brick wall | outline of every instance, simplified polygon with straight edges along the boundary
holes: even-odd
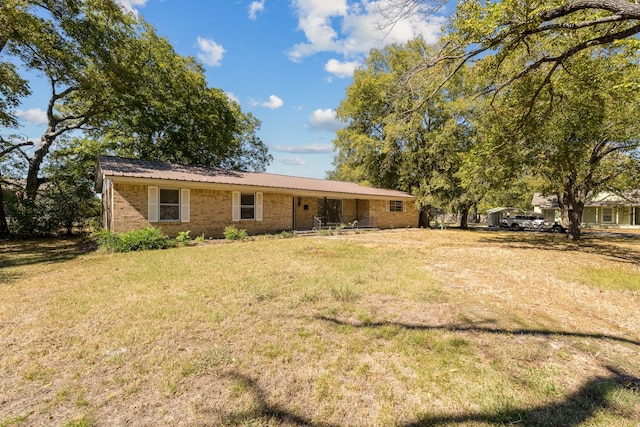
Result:
[[[240,229],[245,229],[250,234],[276,233],[286,230],[291,230],[293,226],[293,214],[295,211],[295,227],[299,230],[309,230],[314,226],[312,217],[317,216],[317,197],[293,197],[287,194],[263,193],[263,221],[250,220],[232,221],[232,192],[209,189],[190,189],[190,221],[185,223],[177,222],[166,222],[148,223],[148,187],[144,185],[114,183],[111,195],[113,199],[113,231],[124,232],[147,227],[151,225],[160,227],[164,233],[172,237],[183,231],[190,231],[190,236],[195,237],[203,234],[207,237],[222,238],[226,226],[235,226]],[[405,212],[387,212],[387,201],[344,199],[343,204],[343,223],[348,224],[358,219],[361,225],[366,225],[362,218],[370,216],[374,226],[380,228],[418,227],[418,211],[411,201],[405,202]]]
[[[373,222],[375,227],[383,229],[392,228],[418,227],[419,221],[419,212],[415,205],[412,201],[404,201],[405,212],[387,212],[387,200],[372,200],[370,203],[370,213],[373,218]]]
[[[313,197],[295,197],[295,225],[297,230],[310,230],[314,227],[313,219],[317,214],[317,198]]]
[[[288,195],[269,193],[263,193],[263,221],[247,220],[232,222],[232,192],[206,189],[190,189],[190,222],[163,222],[149,223],[147,219],[148,201],[148,187],[143,185],[115,184],[113,193],[114,205],[114,232],[124,232],[143,228],[153,225],[161,228],[165,234],[173,237],[182,231],[189,231],[192,238],[203,234],[207,237],[222,238],[225,227],[233,225],[240,229],[245,229],[250,234],[276,233],[285,230],[290,230],[292,226],[292,197]]]
[[[147,219],[147,211],[148,207],[147,196],[147,186],[141,185],[124,184],[114,183],[112,195],[113,201],[113,231],[120,233],[148,227],[150,225]]]

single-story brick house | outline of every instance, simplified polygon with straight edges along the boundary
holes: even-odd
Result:
[[[611,192],[602,192],[591,196],[585,204],[582,216],[582,226],[587,227],[633,227],[640,226],[640,190],[634,190],[622,194],[618,194]],[[539,193],[533,195],[532,204],[535,211],[543,214],[545,221],[549,223],[557,222],[561,222],[561,211],[558,205],[558,201],[556,196],[544,196]]]
[[[419,216],[414,196],[400,191],[367,187],[348,182],[296,177],[263,173],[233,171],[216,168],[189,166],[160,162],[138,160],[109,156],[99,156],[95,189],[102,194],[104,227],[115,232],[123,232],[153,226],[160,227],[166,235],[174,236],[183,231],[190,231],[192,236],[203,234],[207,237],[222,237],[226,226],[235,226],[252,234],[275,233],[286,230],[311,230],[315,228],[345,225],[382,228],[418,227]]]

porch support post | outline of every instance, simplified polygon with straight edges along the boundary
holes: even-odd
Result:
[[[597,206],[595,209],[596,224],[599,224],[599,209]]]

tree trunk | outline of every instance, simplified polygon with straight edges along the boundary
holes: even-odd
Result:
[[[568,206],[567,201],[568,196],[564,193],[560,194],[557,194],[558,208],[559,206],[561,214],[561,218],[560,225],[563,227],[568,228],[569,224]]]
[[[29,166],[27,174],[25,190],[26,198],[31,201],[35,201],[38,191],[42,181],[38,176],[45,157],[49,153],[49,149],[55,140],[55,137],[47,137],[48,132],[42,137],[40,145],[29,161]]]
[[[425,206],[421,206],[419,212],[419,227],[425,228],[429,228],[430,227],[431,217],[431,205],[427,205]]]
[[[576,241],[580,239],[581,233],[581,221],[584,207],[590,187],[586,182],[576,188],[573,184],[576,179],[570,179],[565,183],[565,187],[563,197],[563,212],[566,211],[568,222],[568,239]]]
[[[10,237],[10,232],[8,226],[4,208],[4,196],[1,184],[0,185],[0,238]]]
[[[569,222],[567,238],[575,241],[580,240],[581,234],[581,220],[583,211],[584,203],[577,203],[573,205],[573,209],[569,209],[568,212]]]
[[[469,211],[470,207],[468,205],[464,205],[461,209],[460,214],[461,215],[460,220],[460,228],[464,229],[468,229],[468,221]]]

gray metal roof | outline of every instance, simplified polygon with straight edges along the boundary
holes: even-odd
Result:
[[[235,171],[209,167],[179,165],[171,163],[139,160],[109,156],[99,156],[96,188],[101,191],[103,179],[120,177],[202,183],[208,183],[226,186],[237,186],[260,187],[283,190],[311,192],[366,196],[380,198],[411,199],[416,198],[408,193],[395,190],[368,187],[349,182],[299,177],[264,173]]]

